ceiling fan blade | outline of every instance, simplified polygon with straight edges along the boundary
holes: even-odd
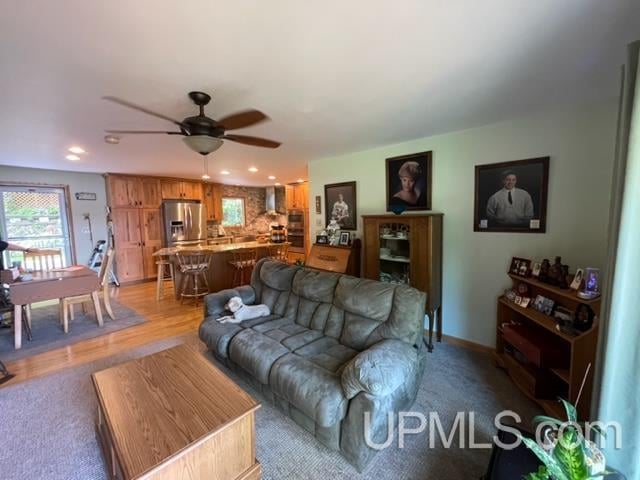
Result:
[[[105,132],[112,134],[157,134],[180,135],[185,135],[181,132],[159,131],[149,131],[127,130],[105,130]]]
[[[224,135],[222,138],[243,144],[261,147],[272,148],[278,148],[282,143],[275,141],[257,137],[240,135],[229,134],[231,135]]]
[[[248,127],[269,119],[269,117],[263,113],[257,110],[248,110],[229,115],[217,121],[222,125],[225,130],[233,130]]]
[[[150,110],[117,97],[111,96],[104,96],[103,99],[110,101],[129,108],[140,111],[147,114],[166,120],[175,124],[186,130],[185,126],[179,121],[167,116]]]

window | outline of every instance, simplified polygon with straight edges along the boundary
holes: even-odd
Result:
[[[0,185],[0,238],[12,243],[27,247],[54,249],[60,249],[62,265],[55,265],[59,267],[71,264],[73,260],[71,254],[72,248],[65,192],[63,188],[51,187],[33,187]],[[15,251],[4,251],[4,265],[10,265],[15,261],[23,261],[23,253]]]
[[[245,224],[245,199],[236,197],[222,197],[222,210],[223,214],[222,225],[228,227],[243,227]]]

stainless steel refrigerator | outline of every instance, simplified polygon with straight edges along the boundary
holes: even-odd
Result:
[[[164,233],[164,240],[165,246],[206,245],[207,240],[206,213],[204,205],[196,201],[165,200],[162,205],[163,209]]]

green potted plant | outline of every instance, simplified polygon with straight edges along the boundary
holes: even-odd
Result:
[[[524,443],[538,458],[544,465],[540,467],[537,472],[533,472],[525,476],[525,480],[598,480],[615,473],[605,469],[605,457],[593,442],[585,438],[577,422],[576,408],[566,400],[560,399],[564,406],[567,417],[566,421],[546,416],[538,416],[534,418],[534,424],[545,422],[551,425],[545,433],[545,440],[544,445],[540,445],[533,439],[518,435]],[[592,428],[601,435],[605,435],[595,424]]]

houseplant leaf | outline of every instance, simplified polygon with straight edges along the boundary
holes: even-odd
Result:
[[[584,445],[584,440],[574,428],[568,428],[563,431],[553,451],[553,456],[558,462],[562,469],[570,480],[588,480],[589,474],[585,460]]]
[[[561,398],[560,397],[560,402],[562,402],[566,412],[568,421],[571,422],[577,422],[577,413],[575,408],[572,404]]]
[[[522,436],[518,434],[519,437],[523,442],[538,458],[546,467],[549,475],[553,476],[554,480],[573,480],[564,473],[557,459],[552,456],[539,446],[536,441]]]

